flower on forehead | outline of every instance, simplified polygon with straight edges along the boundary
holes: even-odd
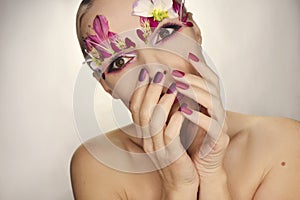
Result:
[[[134,4],[133,5],[133,10],[132,14],[138,16],[146,18],[148,18],[150,22],[151,27],[155,27],[157,26],[159,22],[166,18],[174,18],[178,17],[178,15],[175,11],[173,7],[173,0],[136,0]]]
[[[117,53],[124,49],[129,49],[127,48],[135,47],[135,43],[132,42],[129,38],[125,38],[125,40],[119,37],[116,33],[109,31],[109,26],[108,21],[106,17],[102,15],[97,15],[94,20],[93,23],[93,29],[96,34],[97,35],[92,35],[88,34],[88,35],[84,40],[85,45],[88,52],[93,57],[93,61],[99,66],[105,58],[109,58],[110,57],[115,53]]]
[[[88,35],[86,39],[84,40],[86,47],[89,52],[94,48],[105,58],[111,56],[113,52],[113,49],[112,49],[109,41],[116,36],[116,34],[112,32],[109,31],[109,27],[108,22],[105,16],[101,15],[97,15],[94,20],[93,23],[93,30],[95,31],[96,35]]]

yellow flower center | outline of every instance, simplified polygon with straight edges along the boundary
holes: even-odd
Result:
[[[160,9],[154,9],[152,12],[152,14],[154,18],[155,21],[161,21],[165,18],[169,18],[168,11],[164,11]]]

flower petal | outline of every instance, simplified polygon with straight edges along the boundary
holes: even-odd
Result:
[[[181,5],[175,0],[173,0],[173,8],[176,13],[179,13],[180,11],[180,7]]]
[[[114,42],[111,42],[111,46],[114,51],[116,52],[120,52],[121,51]]]
[[[150,23],[151,30],[153,31],[153,28],[156,28],[158,26],[159,22],[154,20],[154,19],[155,18],[152,17],[148,18],[148,19]]]
[[[168,11],[168,14],[171,19],[174,18],[178,18],[179,15],[177,14],[173,8],[172,6]]]
[[[97,15],[95,19],[94,18],[93,26],[94,30],[96,33],[100,41],[102,41],[106,39],[107,39],[108,35],[109,29],[108,21],[106,17],[102,15]]]
[[[98,51],[99,51],[104,58],[107,58],[111,57],[112,54],[104,50],[99,49]]]
[[[152,12],[154,8],[154,6],[150,0],[136,0],[134,4],[133,5],[133,10],[132,15],[134,15],[146,17],[150,17],[152,16]]]
[[[133,41],[128,38],[125,38],[125,43],[127,48],[134,47],[135,49],[136,45]]]
[[[166,11],[170,9],[171,7],[172,9],[173,4],[173,0],[154,0],[153,3],[155,8],[160,9],[164,11]]]
[[[144,33],[141,29],[137,29],[136,32],[139,38],[144,42],[146,41],[146,38],[144,37]]]

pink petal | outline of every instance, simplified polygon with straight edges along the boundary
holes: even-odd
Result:
[[[139,38],[144,42],[146,41],[146,39],[143,34],[145,33],[140,29],[137,29],[136,32]]]
[[[113,41],[111,44],[112,49],[116,52],[120,52],[122,50],[120,50],[118,46],[117,48],[117,46]]]
[[[128,38],[125,38],[125,43],[127,48],[134,47],[136,47],[136,45],[133,41]]]
[[[103,50],[99,50],[100,54],[105,58],[107,58],[111,57],[111,54],[106,51]]]
[[[178,15],[180,19],[180,12],[181,4],[180,4],[175,0],[173,0],[173,9]],[[186,22],[188,17],[186,11],[184,9],[184,3],[182,8],[183,10],[182,14],[182,18],[181,20],[182,22]]]
[[[180,6],[180,4],[175,0],[173,0],[173,8],[175,12],[179,14]]]
[[[97,15],[95,19],[94,18],[93,26],[94,30],[96,33],[100,41],[101,41],[105,40],[108,36],[109,28],[108,21],[105,16],[101,15]]]
[[[114,38],[117,34],[113,32],[110,32],[109,30],[108,35],[109,38]]]
[[[152,17],[148,18],[148,19],[150,23],[150,27],[152,28],[156,28],[158,26],[159,22],[154,20],[154,19],[155,18]]]

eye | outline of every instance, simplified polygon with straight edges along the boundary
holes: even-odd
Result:
[[[163,40],[169,37],[179,30],[182,26],[177,24],[166,24],[162,26],[158,31],[155,37],[154,42],[156,44],[157,44]]]
[[[125,67],[127,63],[129,63],[133,58],[134,60],[135,55],[128,55],[124,56],[120,56],[118,57],[109,65],[108,69],[108,73],[121,70],[121,69]]]

